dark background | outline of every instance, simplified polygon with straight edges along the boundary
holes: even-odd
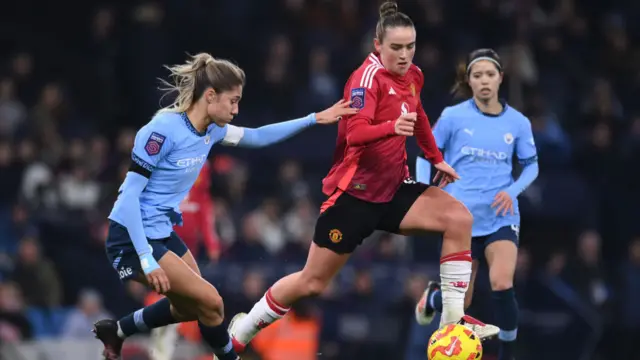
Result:
[[[105,220],[127,167],[133,135],[158,110],[160,95],[156,78],[168,75],[162,65],[184,62],[187,53],[210,52],[213,56],[232,59],[246,70],[248,81],[236,124],[252,127],[297,117],[322,109],[340,98],[344,82],[371,49],[378,2],[357,0],[79,1],[53,2],[23,0],[3,2],[0,8],[0,298],[0,320],[20,329],[18,338],[57,336],[64,332],[64,319],[88,288],[96,290],[111,314],[122,315],[140,305],[140,289],[122,287],[104,255]],[[414,19],[419,37],[415,61],[426,74],[422,100],[432,123],[452,100],[449,95],[457,63],[472,49],[491,46],[502,55],[507,72],[501,95],[530,118],[540,157],[540,177],[520,198],[523,213],[522,236],[517,288],[522,313],[519,340],[523,359],[640,359],[631,351],[640,331],[640,184],[637,179],[640,162],[640,2],[629,0],[457,0],[400,0],[400,9]],[[219,287],[227,304],[250,304],[253,300],[241,285],[246,273],[256,277],[261,287],[303,264],[321,196],[319,182],[330,166],[336,127],[316,127],[289,141],[258,152],[217,147],[211,153],[218,231],[225,249],[218,263],[202,257],[203,273]],[[317,302],[325,325],[320,344],[339,344],[336,358],[421,359],[430,331],[412,324],[413,302],[427,276],[438,276],[436,242],[377,234],[358,253],[338,281],[339,287],[330,301]],[[367,319],[364,335],[345,334],[347,317]],[[487,296],[477,295],[473,311],[490,322],[491,310]],[[43,308],[56,314],[54,325],[40,325],[37,315]],[[395,323],[397,331],[380,331],[380,324]],[[29,252],[33,243],[41,245],[42,255]],[[417,146],[410,140],[410,156],[417,155]],[[28,265],[30,256],[36,258],[37,270]]]

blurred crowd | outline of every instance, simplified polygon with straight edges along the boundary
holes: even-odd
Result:
[[[49,337],[89,338],[91,322],[110,314],[120,316],[140,306],[146,294],[138,285],[121,286],[104,253],[106,219],[128,167],[134,134],[167,99],[160,101],[157,78],[167,76],[161,65],[185,61],[186,53],[206,52],[236,61],[249,77],[237,124],[253,127],[301,116],[329,105],[340,98],[344,82],[370,50],[379,2],[362,0],[199,1],[195,0],[75,2],[73,13],[55,3],[25,0],[0,6],[0,46],[5,50],[0,65],[0,344]],[[502,95],[530,118],[540,157],[540,177],[521,197],[523,220],[517,284],[522,312],[520,331],[522,359],[608,359],[627,354],[640,332],[640,190],[635,172],[640,166],[640,2],[628,0],[406,0],[398,3],[415,21],[419,39],[414,61],[426,73],[422,99],[432,123],[452,100],[449,94],[458,62],[473,48],[492,47],[502,55],[507,71]],[[335,128],[313,128],[294,139],[260,152],[215,147],[209,159],[217,251],[203,251],[198,255],[204,273],[223,292],[228,314],[247,310],[277,276],[303,265],[321,200],[320,181],[328,169],[335,139]],[[315,340],[308,345],[325,358],[423,359],[429,332],[412,324],[412,307],[429,277],[437,277],[437,238],[408,238],[379,233],[369,239],[323,299],[300,305],[296,316],[311,321]],[[263,359],[284,359],[264,342],[255,349]],[[490,320],[491,312],[477,299],[473,309]],[[565,355],[548,349],[549,344],[564,345]],[[412,143],[408,152],[414,157],[418,149]]]

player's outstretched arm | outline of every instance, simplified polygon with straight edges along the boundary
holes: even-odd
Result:
[[[338,122],[342,116],[350,115],[355,113],[359,110],[348,107],[352,103],[342,100],[322,112],[309,114],[305,117],[268,125],[253,129],[228,125],[227,133],[223,141],[224,145],[238,146],[248,148],[260,148],[281,142],[299,133],[303,130],[315,124],[332,124]]]

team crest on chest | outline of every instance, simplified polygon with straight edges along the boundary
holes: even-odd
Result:
[[[506,144],[511,145],[513,143],[514,139],[513,135],[510,133],[506,133],[504,136],[504,140]]]
[[[412,96],[415,97],[416,95],[416,88],[414,83],[411,83],[410,86],[410,91]]]
[[[207,146],[210,142],[211,138],[208,134],[206,137],[205,135],[204,142]]]

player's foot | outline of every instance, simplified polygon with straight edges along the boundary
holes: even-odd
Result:
[[[241,354],[245,349],[246,345],[244,345],[240,343],[236,340],[234,335],[235,333],[235,327],[238,321],[247,315],[246,313],[239,313],[234,316],[230,322],[228,329],[228,332],[231,338],[234,350],[237,354]],[[214,355],[213,359],[218,360],[218,358]],[[239,357],[238,356],[238,360],[241,358]]]
[[[103,355],[105,360],[117,360],[121,359],[121,352],[124,340],[118,336],[118,325],[116,320],[106,319],[95,322],[92,332],[95,334],[95,338],[99,339],[104,345]]]
[[[484,341],[493,338],[499,334],[500,330],[497,326],[486,324],[470,316],[464,315],[458,323],[474,331],[481,341]]]
[[[228,330],[236,353],[240,354],[245,351],[246,344],[242,344],[236,340],[237,325],[240,320],[248,315],[245,313],[239,313],[234,316],[230,322]]]
[[[423,325],[427,325],[432,322],[436,312],[435,308],[434,308],[429,304],[429,300],[434,292],[440,290],[440,284],[435,281],[430,281],[427,287],[415,308],[415,317],[418,324]]]

